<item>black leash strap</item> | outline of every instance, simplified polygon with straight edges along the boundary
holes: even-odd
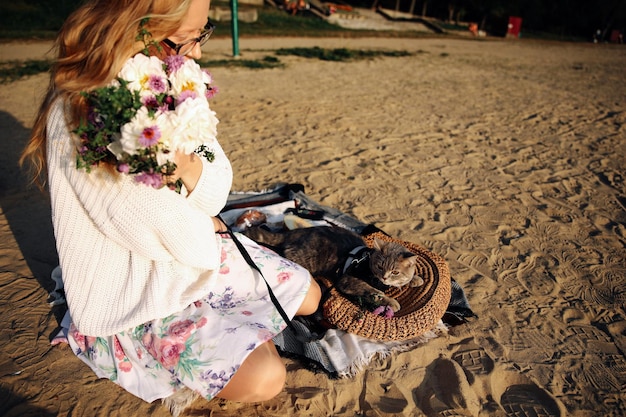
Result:
[[[252,259],[243,245],[235,235],[231,228],[227,226],[227,232],[250,267],[257,271],[263,279],[267,287],[269,296],[272,302],[287,325],[294,333],[297,340],[304,343],[321,338],[313,332],[311,337],[304,335],[302,335],[294,325],[284,310],[275,296],[271,287],[265,278],[262,272],[256,263]]]

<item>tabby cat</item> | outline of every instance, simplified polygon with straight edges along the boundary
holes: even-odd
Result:
[[[413,287],[422,285],[425,281],[417,274],[416,256],[400,244],[376,239],[373,248],[368,248],[361,236],[344,228],[323,226],[296,229],[277,232],[272,232],[262,226],[254,226],[242,232],[250,238],[274,250],[282,256],[299,264],[309,270],[314,277],[323,277],[331,280],[337,290],[367,309],[378,306],[388,306],[395,312],[401,307],[397,300],[387,296],[383,291],[389,286],[400,287],[408,284]]]

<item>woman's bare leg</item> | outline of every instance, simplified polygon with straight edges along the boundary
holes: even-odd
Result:
[[[272,341],[267,341],[251,352],[225,387],[218,393],[216,397],[239,402],[258,402],[272,399],[282,391],[286,380],[286,368]],[[313,280],[297,314],[304,315],[313,314],[317,309],[321,295],[320,286]],[[164,403],[172,410],[178,405],[173,398],[167,398]],[[185,403],[182,409],[189,405]]]
[[[319,285],[312,277],[310,287],[306,295],[304,300],[296,314],[301,316],[313,314],[318,309],[321,296],[321,290]]]
[[[280,393],[283,389],[286,377],[286,368],[273,343],[268,341],[255,349],[244,361],[236,373],[223,390],[219,392],[217,396],[224,399],[241,402],[256,402],[271,399]],[[303,302],[296,315],[307,315],[312,314],[317,310],[321,296],[321,290],[316,281],[312,279],[311,284]]]
[[[279,394],[283,389],[286,377],[286,370],[285,365],[272,342],[268,341],[258,347],[247,357],[233,377],[222,391],[216,395],[220,398],[240,402],[256,402],[268,400]]]

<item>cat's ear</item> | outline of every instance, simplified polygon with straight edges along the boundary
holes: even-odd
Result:
[[[383,241],[378,238],[374,238],[373,244],[373,248],[378,250],[381,251],[382,251],[382,249],[386,244],[387,243]]]
[[[417,255],[414,254],[414,253],[406,251],[402,253],[402,257],[406,260],[413,264],[415,264],[417,260]]]

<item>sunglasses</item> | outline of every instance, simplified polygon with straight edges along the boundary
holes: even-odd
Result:
[[[177,55],[186,55],[190,53],[194,48],[196,44],[204,45],[208,40],[212,34],[215,29],[215,26],[212,22],[208,21],[206,25],[203,29],[200,35],[196,38],[190,39],[178,44],[175,43],[168,39],[164,39],[163,42],[169,47],[174,50]]]

